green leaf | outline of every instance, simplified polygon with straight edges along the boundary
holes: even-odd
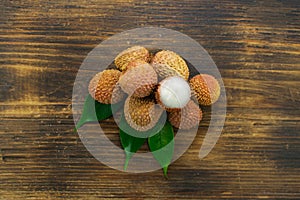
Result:
[[[158,162],[161,166],[163,168],[164,176],[167,177],[167,172],[169,164],[171,163],[174,151],[174,134],[173,129],[170,123],[167,121],[162,129],[156,134],[155,135],[148,138],[148,144],[151,151],[154,157]]]
[[[151,135],[153,135],[158,132],[163,127],[167,117],[165,112],[164,112],[157,123],[156,126],[149,130],[144,132],[138,131],[132,128],[126,121],[124,113],[121,117],[120,124],[119,122],[120,134],[120,138],[123,149],[124,148],[126,158],[125,160],[124,169],[125,171],[127,167],[130,159],[141,147],[145,142],[147,138]]]
[[[117,111],[122,105],[122,103],[114,104],[115,105],[107,104],[103,104],[95,100],[89,95],[87,95],[84,105],[82,114],[76,126],[75,131],[86,123],[89,122],[93,122],[103,120],[108,118],[113,115],[112,106],[115,106],[113,111]],[[94,111],[93,106],[95,106],[95,110]]]
[[[125,158],[124,170],[126,170],[130,159],[133,155],[133,154],[137,152],[145,142],[147,138],[140,138],[132,136],[126,133],[121,129],[120,130],[120,137],[121,143],[124,149],[125,153],[126,159]]]

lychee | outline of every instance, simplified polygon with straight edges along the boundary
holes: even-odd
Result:
[[[168,119],[169,121],[174,127],[182,129],[189,129],[198,126],[202,118],[202,112],[198,105],[197,104],[196,105],[194,101],[190,100],[186,106],[180,110],[175,110],[171,111],[168,115]]]
[[[133,128],[138,131],[146,131],[152,128],[156,125],[162,114],[163,113],[163,109],[155,103],[154,99],[148,98],[138,98],[131,96],[129,96],[126,100],[124,106],[124,112],[125,118],[128,124]]]
[[[101,103],[106,104],[114,104],[119,102],[124,98],[125,94],[121,89],[118,83],[121,72],[117,70],[113,69],[109,69],[98,73],[91,79],[88,89],[91,96],[96,100]]]
[[[182,129],[189,129],[198,126],[202,118],[202,112],[198,105],[197,105],[194,101],[190,100],[187,105],[183,108],[179,110],[175,110],[171,111],[168,115],[168,119],[169,121],[174,127]]]
[[[218,82],[213,76],[206,74],[195,75],[189,82],[190,82],[190,88],[191,86],[193,96],[197,99],[199,104],[202,105],[206,106],[211,105],[217,101],[220,95],[220,86]]]
[[[147,62],[149,62],[150,58],[150,54],[148,50],[144,47],[140,46],[133,46],[123,51],[119,54],[117,56],[115,59],[114,64],[115,62],[116,67],[122,71],[126,70],[129,63],[136,60],[141,60]]]
[[[166,64],[160,66],[161,68],[159,74],[160,75],[169,74],[170,68],[177,72],[186,80],[188,80],[189,74],[189,70],[187,65],[183,58],[174,52],[169,50],[164,50],[157,52],[152,59],[151,62],[152,65],[161,64]]]
[[[173,76],[181,76],[181,74],[177,71],[169,66],[168,64],[163,64],[159,63],[157,64],[152,64],[153,69],[155,70],[158,76],[159,80],[162,80],[168,77]]]
[[[156,72],[154,70],[150,64],[146,63],[146,64],[139,65],[135,67],[132,67],[125,72],[119,79],[119,83],[123,91],[130,95],[134,96],[135,97],[145,97],[151,94],[156,85],[158,81]]]
[[[184,107],[189,101],[191,96],[191,92],[190,87],[187,81],[185,81],[182,77],[176,76],[172,76],[174,77],[169,77],[160,82],[157,89],[156,95],[156,99],[158,103],[168,110],[169,109],[180,109]]]

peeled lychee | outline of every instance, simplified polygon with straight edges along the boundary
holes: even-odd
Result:
[[[147,62],[149,62],[150,58],[150,54],[148,50],[144,47],[140,46],[133,46],[123,51],[120,54],[119,53],[115,59],[114,64],[115,62],[116,67],[122,71],[126,70],[127,69],[127,65],[133,61],[137,60],[141,60]]]
[[[121,89],[117,82],[119,81],[119,78],[121,74],[121,72],[117,70],[113,69],[108,69],[96,74],[91,80],[88,88],[90,95],[96,100],[101,103],[106,104],[114,104],[119,102],[124,98],[125,94]]]
[[[125,72],[120,78],[119,83],[123,91],[130,95],[134,96],[135,97],[145,97],[150,95],[155,87],[158,81],[156,72],[154,70],[150,64],[146,63],[146,64],[139,65],[135,67],[132,67]]]
[[[173,76],[165,79],[159,83],[156,94],[156,99],[158,103],[168,110],[171,109],[180,109],[184,107],[189,101],[191,96],[191,92],[190,87],[187,81],[186,81],[181,77],[177,76]]]
[[[128,124],[133,128],[138,131],[146,131],[154,127],[157,123],[161,116],[163,112],[163,110],[160,106],[156,105],[154,99],[148,98],[138,98],[130,96],[126,99],[124,106],[124,110],[125,118]]]
[[[182,129],[189,129],[198,126],[202,118],[202,112],[198,105],[197,104],[196,105],[194,101],[190,100],[187,105],[183,108],[179,110],[175,110],[171,111],[168,115],[168,119],[169,121],[174,127]]]
[[[171,70],[170,69],[170,68],[174,70],[175,71],[186,80],[188,80],[189,74],[189,70],[187,65],[183,58],[174,52],[169,50],[163,50],[158,52],[157,52],[152,59],[151,62],[152,65],[161,64],[166,64],[160,66],[161,68],[158,74],[160,75],[169,74]]]
[[[220,86],[218,82],[213,76],[206,74],[201,74],[193,77],[190,81],[190,88],[191,86],[193,96],[197,99],[199,104],[202,105],[206,106],[211,105],[217,101],[220,95]]]

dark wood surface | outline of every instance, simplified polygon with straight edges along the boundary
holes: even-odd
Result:
[[[0,200],[23,199],[104,199],[108,198],[131,199],[232,199],[265,198],[300,199],[300,193],[300,44],[300,4],[298,0],[240,1],[235,0],[217,1],[188,0],[184,1],[144,1],[127,0],[110,1],[106,0],[80,1],[18,1],[1,0],[0,5],[0,106]],[[203,131],[199,131],[198,135],[188,151],[169,167],[169,180],[164,179],[160,170],[153,172],[136,175],[117,171],[105,166],[99,162],[85,149],[78,136],[73,131],[74,126],[71,109],[72,87],[78,69],[86,55],[100,42],[115,34],[129,29],[144,26],[160,26],[180,31],[198,41],[210,54],[219,68],[225,85],[228,102],[226,123],[219,141],[211,153],[202,160],[198,160],[198,153],[203,137]],[[108,119],[106,127],[117,134],[115,126]]]

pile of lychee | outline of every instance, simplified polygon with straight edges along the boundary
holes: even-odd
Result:
[[[147,131],[154,127],[160,118],[165,109],[167,112],[168,120],[175,128],[184,129],[197,128],[202,118],[202,113],[201,106],[207,106],[211,105],[217,101],[220,95],[220,86],[217,80],[213,76],[206,74],[198,74],[189,79],[190,75],[190,70],[185,60],[175,52],[168,50],[161,50],[154,53],[141,46],[134,46],[121,52],[114,60],[115,69],[107,69],[95,75],[90,82],[89,87],[89,92],[92,97],[99,102],[105,104],[115,104],[125,100],[124,107],[124,116],[128,124],[137,131]]]

